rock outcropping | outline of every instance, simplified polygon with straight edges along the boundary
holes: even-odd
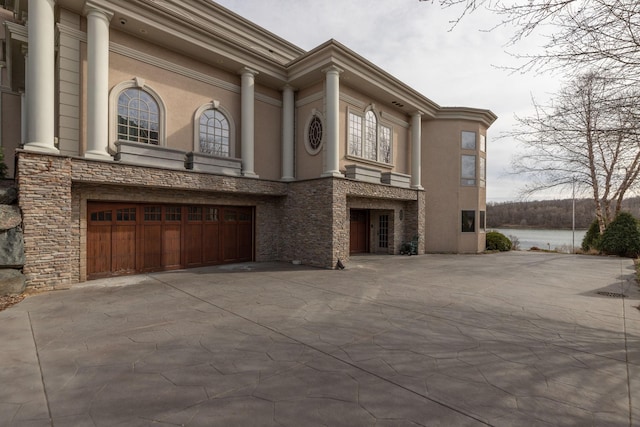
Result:
[[[25,278],[21,271],[25,261],[23,233],[21,228],[22,222],[21,213],[19,207],[15,204],[17,200],[17,193],[14,185],[7,187],[0,187],[0,296],[20,294],[25,290]]]

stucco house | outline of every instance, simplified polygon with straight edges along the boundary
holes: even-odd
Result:
[[[245,261],[296,261],[330,269],[360,253],[398,254],[403,243],[418,238],[418,253],[433,252],[477,253],[485,247],[486,131],[497,117],[487,109],[441,106],[333,39],[307,52],[209,0],[4,0],[0,14],[1,60],[0,139],[9,173],[16,178],[23,218],[27,285],[38,287],[73,283],[101,277]]]

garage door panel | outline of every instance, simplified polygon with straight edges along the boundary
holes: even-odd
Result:
[[[87,275],[107,274],[111,272],[111,241],[112,235],[111,224],[106,225],[95,225],[88,227],[87,234]]]
[[[136,271],[136,229],[135,225],[115,225],[112,229],[112,272],[117,273],[124,273]]]
[[[208,264],[217,263],[222,261],[219,248],[219,223],[205,223],[203,229],[203,236],[204,236],[202,244],[203,250],[202,252],[203,256],[203,263]]]
[[[242,222],[238,224],[238,259],[244,261],[252,259],[253,245],[253,230],[252,223]]]
[[[143,235],[142,244],[143,246],[141,250],[142,254],[143,263],[142,267],[143,271],[154,271],[159,270],[163,267],[162,262],[162,224],[145,224],[142,230]]]
[[[203,224],[187,224],[185,227],[185,262],[187,266],[200,265],[203,263]]]
[[[163,239],[162,264],[164,268],[181,268],[181,224],[174,224],[168,225],[166,224],[163,229]]]

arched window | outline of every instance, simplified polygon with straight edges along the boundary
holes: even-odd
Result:
[[[371,106],[364,114],[350,109],[348,112],[348,155],[391,165],[393,161],[393,131],[391,126],[380,123],[378,116]]]
[[[152,96],[141,88],[129,88],[122,91],[118,98],[118,123],[117,140],[139,142],[154,145],[159,145],[159,108],[158,104]]]
[[[370,110],[365,113],[365,133],[364,150],[363,157],[370,160],[377,160],[377,119],[374,112]]]
[[[158,93],[146,84],[144,79],[136,77],[132,79],[121,82],[111,89],[109,100],[110,106],[110,135],[109,140],[110,148],[113,152],[117,151],[115,143],[119,141],[127,141],[162,146],[166,145],[165,137],[166,111],[162,100]]]
[[[216,109],[207,109],[201,114],[199,122],[199,142],[200,152],[225,157],[230,157],[230,130],[229,121],[223,113]]]
[[[223,157],[235,157],[235,126],[231,116],[223,107],[221,107],[219,102],[215,100],[201,106],[195,113],[194,118],[194,151],[206,154]]]

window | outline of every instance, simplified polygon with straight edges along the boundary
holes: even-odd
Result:
[[[181,215],[182,208],[180,207],[166,207],[165,210],[165,221],[181,221],[182,216]]]
[[[475,232],[475,210],[463,210],[461,217],[462,221],[461,228],[462,232]]]
[[[305,129],[305,147],[307,152],[311,155],[315,155],[321,151],[324,134],[322,117],[319,112],[314,109]]]
[[[476,155],[461,155],[461,185],[466,186],[472,186],[476,185]]]
[[[461,145],[462,149],[471,150],[475,150],[476,148],[476,132],[462,131],[462,138],[461,136],[462,143]]]
[[[110,222],[112,221],[112,211],[110,210],[106,210],[108,211],[104,211],[92,212],[90,216],[91,221]]]
[[[198,206],[189,206],[187,209],[187,217],[189,221],[201,221],[202,219],[202,207]]]
[[[194,140],[193,151],[220,157],[235,157],[235,125],[231,116],[228,111],[221,106],[219,101],[214,100],[199,107],[195,112],[193,121],[194,127]]]
[[[480,186],[485,188],[486,184],[486,160],[484,157],[480,157],[479,160],[479,174]]]
[[[158,93],[146,84],[144,79],[136,77],[132,79],[124,81],[116,85],[111,89],[109,97],[109,150],[117,153],[117,141],[128,142],[144,143],[150,145],[165,146],[166,111],[162,100]]]
[[[136,209],[137,208],[133,207],[131,208],[127,208],[117,209],[116,214],[116,220],[119,221],[136,221]]]
[[[162,220],[162,216],[161,207],[159,206],[154,206],[152,207],[144,207],[144,220],[147,221],[160,221]]]
[[[389,215],[380,215],[379,220],[379,230],[378,234],[379,236],[378,241],[379,243],[378,248],[388,248],[389,241],[388,236],[389,238]]]
[[[349,132],[348,155],[359,157],[369,160],[391,164],[393,159],[392,156],[392,128],[379,123],[378,118],[373,110],[368,110],[363,116],[350,110],[349,115]]]
[[[229,121],[223,113],[216,109],[208,109],[201,113],[199,121],[199,151],[203,153],[224,157],[230,157],[230,128]]]
[[[486,227],[486,212],[484,211],[479,211],[479,229],[483,231],[485,231]]]
[[[349,147],[348,154],[353,156],[362,157],[362,146],[363,124],[363,119],[362,117],[352,113],[349,113]]]
[[[118,98],[118,121],[117,140],[129,141],[145,143],[153,145],[159,145],[159,106],[155,99],[148,93],[140,88],[128,88],[121,92]]]
[[[486,136],[484,135],[480,135],[480,151],[482,152],[486,152]]]

